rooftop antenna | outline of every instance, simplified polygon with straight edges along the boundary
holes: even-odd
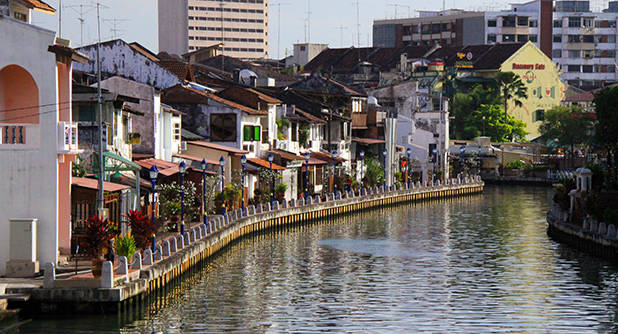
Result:
[[[279,60],[280,56],[280,38],[281,18],[281,6],[289,5],[289,3],[273,3],[275,4],[271,4],[271,6],[277,6],[278,8],[278,25],[277,30],[278,28],[277,37],[277,57]]]
[[[122,22],[131,21],[128,19],[120,19],[114,18],[112,19],[105,19],[102,21],[107,22],[112,22],[112,28],[110,28],[110,32],[112,33],[112,39],[116,39],[118,34],[118,32],[125,31],[117,28],[118,22]]]
[[[66,6],[63,8],[69,8],[76,12],[79,16],[78,15],[78,20],[80,23],[80,46],[84,45],[83,36],[83,31],[85,20],[85,19],[84,15],[93,10],[97,8],[96,7],[91,5],[87,5],[79,4],[81,5],[76,5]],[[89,9],[91,9],[85,11],[84,8]]]
[[[359,48],[360,46],[360,1],[358,0],[357,1],[352,4],[354,4],[356,5],[357,13],[357,44]]]
[[[347,27],[345,26],[340,26],[335,28],[336,29],[338,29],[340,33],[340,46],[343,47],[344,47],[343,38],[343,31],[347,29]]]
[[[443,0],[443,4],[442,8],[443,12],[446,11],[446,0]]]
[[[407,5],[395,4],[389,4],[387,5],[395,8],[395,19],[399,18],[398,17],[397,12],[398,14],[398,7],[408,8],[408,17],[411,17],[411,7]]]
[[[101,72],[100,49],[101,40],[100,17],[100,11],[101,5],[98,1],[96,4],[97,20],[97,25],[98,39],[96,52],[97,70],[97,95],[98,117],[98,170],[98,182],[97,203],[98,215],[103,215],[104,203],[104,191],[103,187],[104,177],[103,140],[102,106],[101,81]]]
[[[58,37],[62,38],[62,4],[62,0],[59,0],[59,11],[58,22],[59,20],[58,27]]]
[[[311,38],[310,31],[311,27],[310,26],[310,16],[312,12],[311,13],[310,6],[310,0],[307,0],[307,35],[306,42],[309,43],[310,43]]]

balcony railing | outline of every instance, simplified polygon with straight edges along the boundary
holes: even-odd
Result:
[[[12,124],[0,123],[0,145],[4,146],[7,145],[16,145],[25,147],[28,146],[37,146],[39,143],[39,132],[40,126],[37,124]]]

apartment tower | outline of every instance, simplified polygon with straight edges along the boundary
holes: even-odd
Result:
[[[215,45],[221,45],[224,55],[239,58],[268,58],[268,0],[158,0],[159,50],[176,54],[183,54]]]

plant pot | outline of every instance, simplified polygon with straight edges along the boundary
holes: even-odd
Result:
[[[100,278],[102,273],[102,265],[104,261],[104,259],[103,258],[99,256],[99,257],[92,258],[92,273],[95,278]]]

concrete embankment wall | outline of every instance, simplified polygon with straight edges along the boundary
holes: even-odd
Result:
[[[432,187],[418,187],[414,189],[393,191],[383,193],[379,192],[360,197],[353,197],[276,210],[260,213],[254,213],[225,224],[213,222],[216,227],[208,231],[202,226],[191,231],[197,238],[182,249],[162,258],[151,265],[142,267],[137,277],[137,271],[129,274],[136,278],[130,279],[122,275],[115,275],[112,288],[84,287],[67,287],[57,280],[55,286],[28,291],[31,295],[29,307],[39,312],[67,312],[92,311],[99,312],[104,309],[122,309],[150,294],[159,292],[171,282],[178,280],[187,271],[195,267],[233,242],[254,233],[304,223],[310,223],[318,220],[380,207],[405,203],[482,193],[484,184],[478,180],[469,183]],[[199,235],[202,228],[203,235]]]

